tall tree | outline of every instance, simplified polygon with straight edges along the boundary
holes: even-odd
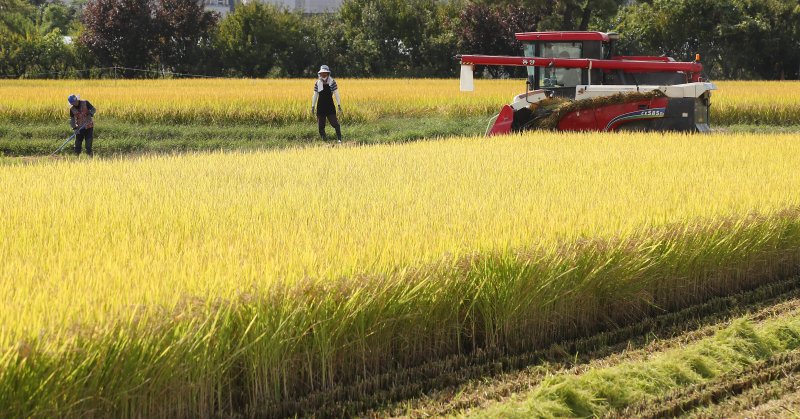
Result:
[[[215,36],[214,44],[219,51],[224,66],[232,74],[238,74],[252,77],[281,76],[296,74],[306,67],[306,62],[314,57],[309,56],[308,51],[306,27],[303,23],[301,15],[273,5],[251,2],[237,9],[221,22]]]
[[[35,26],[32,18],[34,9],[29,5],[21,0],[0,0],[0,74],[16,75],[24,73],[27,68],[27,60],[20,58],[27,53],[27,34],[33,33]]]
[[[22,0],[0,0],[0,39],[7,39],[24,35],[28,31],[33,29],[33,14],[34,8]]]
[[[423,70],[426,74],[450,72],[456,41],[451,27],[458,12],[458,8],[435,0],[345,0],[339,12],[339,18],[342,22],[347,54],[350,58],[347,69],[355,74],[365,75],[372,74],[407,76],[418,74]]]
[[[597,25],[602,24],[615,15],[621,6],[628,2],[624,0],[477,0],[473,0],[468,3],[487,6],[493,9],[499,9],[501,14],[512,16],[511,11],[522,14],[527,17],[522,26],[521,31],[555,31],[588,30]]]
[[[518,55],[522,53],[522,44],[515,38],[515,33],[536,30],[542,17],[532,12],[530,8],[522,5],[507,5],[503,6],[474,3],[466,6],[462,11],[460,17],[460,23],[456,28],[456,34],[459,40],[459,51],[465,53],[499,55]],[[485,69],[494,76],[499,76],[517,73],[520,77],[525,70],[510,67],[506,68],[490,66]]]
[[[58,29],[60,33],[64,35],[68,34],[75,29],[76,23],[76,10],[61,3],[50,3],[40,7],[40,13],[39,32],[45,34],[49,33]]]
[[[155,18],[154,12],[155,8],[152,0],[90,0],[83,11],[82,19],[85,29],[80,38],[80,42],[92,51],[102,65],[109,66],[119,66],[133,68],[148,68],[154,65],[157,54],[157,49],[159,42],[159,26]],[[135,73],[126,70],[126,75],[133,76]]]
[[[619,13],[617,28],[622,36],[620,46],[628,52],[669,55],[681,60],[692,60],[695,53],[700,53],[708,75],[713,78],[797,78],[800,71],[800,43],[798,36],[800,29],[800,7],[795,0],[655,0],[650,3],[642,3],[629,6]]]
[[[210,48],[213,30],[215,29],[219,16],[215,13],[205,11],[202,4],[196,0],[161,0],[156,4],[155,19],[159,35],[158,56],[161,66],[173,72],[190,72],[197,71],[203,61],[210,58],[206,54]]]

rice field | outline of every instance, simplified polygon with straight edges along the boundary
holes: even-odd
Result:
[[[655,319],[734,299],[763,289],[800,289],[790,278],[800,273],[800,138],[799,134],[576,134],[535,132],[492,140],[464,137],[404,144],[337,148],[311,147],[272,151],[212,152],[88,160],[0,160],[0,410],[13,417],[160,417],[352,415],[441,386],[476,362],[508,366],[530,351],[562,352],[559,342],[606,341],[608,332],[645,329]],[[101,125],[125,141],[143,126],[166,132],[173,125],[188,137],[221,144],[220,133],[239,132],[245,145],[258,125],[279,126],[292,136],[309,117],[310,80],[226,80],[70,81],[0,80],[0,127],[49,146],[67,115],[66,95],[77,92],[98,106]],[[797,310],[784,310],[777,321],[752,329],[748,318],[715,338],[659,361],[631,363],[577,377],[568,373],[523,390],[512,400],[466,413],[484,416],[615,413],[651,414],[646,397],[659,397],[678,409],[698,397],[677,383],[705,395],[704,386],[729,386],[731,374],[758,375],[749,364],[767,363],[777,370],[800,362],[771,361],[797,349]],[[489,117],[525,86],[520,80],[477,80],[476,93],[459,94],[457,80],[343,80],[339,80],[347,121],[375,128],[390,118],[429,123]],[[712,98],[712,125],[800,126],[800,82],[719,82]],[[714,374],[662,373],[669,362],[712,365]],[[597,402],[599,381],[620,387],[616,406]],[[640,376],[654,377],[667,384],[648,394]],[[704,358],[706,348],[724,349],[729,358]],[[765,349],[758,353],[728,351],[754,345]]]
[[[532,133],[522,136],[491,139],[467,138],[368,147],[296,149],[270,152],[188,154],[125,159],[42,161],[35,164],[0,166],[0,302],[0,405],[12,416],[209,416],[228,411],[257,416],[292,415],[313,395],[376,377],[389,377],[375,388],[389,388],[392,374],[431,360],[476,353],[511,353],[581,336],[800,274],[800,138],[796,135],[565,134]]]
[[[712,124],[724,125],[737,124],[789,125],[800,125],[800,82],[794,81],[722,81],[715,83],[719,90],[712,92]]]
[[[170,123],[230,124],[237,123],[282,124],[308,119],[313,80],[212,80],[62,80],[58,81],[20,80],[0,80],[0,91],[4,99],[0,103],[0,121],[19,123],[44,122],[63,119],[67,112],[66,96],[77,92],[100,108],[100,118],[141,123],[165,122]],[[477,80],[475,92],[468,94],[458,92],[458,80],[401,79],[339,79],[346,117],[355,122],[373,121],[387,117],[426,117],[437,116],[451,118],[480,115],[490,116],[499,111],[500,107],[525,88],[523,80]],[[751,124],[774,125],[800,125],[800,82],[724,81],[716,83],[719,89],[712,95],[712,125]]]
[[[69,81],[0,81],[0,91],[9,99],[0,104],[0,119],[42,122],[63,118],[68,107],[65,98],[72,92],[77,92],[97,105],[103,118],[136,122],[209,123],[253,123],[278,124],[309,119],[314,80],[266,80],[221,79],[217,80],[181,80],[115,81],[111,80]],[[351,121],[372,121],[385,116],[428,117],[435,115],[453,117],[478,114],[490,115],[511,98],[525,83],[518,81],[478,82],[479,91],[472,95],[461,94],[458,90],[458,80],[347,79],[338,81],[346,114]]]

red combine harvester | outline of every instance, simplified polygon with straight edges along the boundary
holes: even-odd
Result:
[[[669,57],[643,56],[619,56],[613,53],[617,34],[597,32],[531,32],[516,34],[516,38],[524,44],[524,56],[461,55],[461,91],[474,91],[473,71],[475,65],[503,66],[526,66],[528,73],[526,93],[515,96],[510,104],[504,106],[487,131],[488,136],[533,129],[554,129],[568,131],[680,131],[709,132],[710,91],[716,89],[713,83],[703,82],[701,77],[702,65],[697,62],[678,62]]]

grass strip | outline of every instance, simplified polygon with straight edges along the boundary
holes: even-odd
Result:
[[[800,354],[791,352],[800,347],[800,317],[790,316],[766,321],[757,327],[743,318],[709,338],[681,349],[675,349],[646,360],[625,363],[612,367],[592,370],[581,375],[558,375],[547,379],[531,392],[518,400],[497,405],[485,411],[471,412],[479,416],[492,417],[581,417],[606,415],[615,410],[662,397],[671,391],[696,384],[708,383],[722,377],[731,377],[749,370],[758,372],[752,379],[732,380],[719,390],[720,394],[745,388],[751,384],[767,382],[780,377],[783,372],[795,372],[800,370]],[[655,416],[679,414],[699,404],[708,397],[714,399],[714,394],[700,396],[666,406],[658,405],[644,414]]]
[[[123,121],[99,121],[95,129],[94,152],[101,156],[129,154],[222,150],[247,150],[274,149],[321,144],[316,122],[311,120],[284,124],[267,124],[173,125],[166,123],[146,123],[136,124]],[[429,138],[480,135],[485,128],[486,118],[480,117],[452,118],[394,118],[352,123],[345,119],[342,126],[345,143],[362,145],[403,142]],[[0,122],[0,156],[45,156],[50,154],[72,133],[66,123],[13,124]],[[335,139],[334,130],[328,125],[327,130],[329,139]],[[70,156],[71,145],[61,155]]]
[[[212,125],[205,124],[133,123],[117,120],[99,122],[95,132],[94,151],[100,157],[154,153],[166,153],[223,150],[259,150],[309,146],[322,144],[314,121],[295,122],[286,124],[244,124],[240,123]],[[460,118],[438,117],[385,118],[368,122],[343,122],[344,141],[348,144],[362,145],[404,142],[443,137],[482,135],[486,129],[487,117],[478,116]],[[72,133],[65,123],[50,122],[19,124],[0,122],[0,164],[14,162],[8,157],[25,156],[48,156]],[[715,132],[732,134],[741,133],[755,133],[764,134],[800,132],[800,125],[786,126],[755,125],[714,126]],[[71,157],[71,144],[60,155],[67,158]],[[327,127],[329,138],[335,138],[333,130]]]
[[[295,122],[286,124],[230,124],[226,125],[151,123],[136,124],[118,120],[99,122],[95,132],[94,151],[98,157],[155,153],[174,153],[221,150],[260,150],[310,146],[323,144],[314,121]],[[345,143],[361,145],[395,143],[445,137],[483,135],[487,122],[487,118],[479,116],[458,118],[438,117],[414,118],[385,118],[374,121],[350,123],[346,120],[342,124]],[[9,157],[30,156],[48,156],[72,133],[65,123],[46,122],[19,124],[0,121],[0,164],[9,164],[15,162]],[[743,133],[776,134],[800,132],[800,125],[733,125],[713,127],[715,132],[732,134]],[[62,157],[71,158],[72,143],[61,153]],[[335,138],[333,130],[327,127],[329,138]]]

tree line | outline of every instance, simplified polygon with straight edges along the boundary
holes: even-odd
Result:
[[[519,55],[522,47],[514,38],[515,31],[584,30],[616,31],[620,34],[619,53],[634,55],[669,55],[678,60],[691,60],[699,52],[710,79],[798,79],[800,75],[800,4],[795,0],[656,0],[631,2],[622,0],[346,0],[336,14],[304,15],[268,4],[249,2],[222,18],[216,13],[205,11],[198,0],[78,0],[69,5],[41,0],[0,0],[0,74],[10,77],[110,77],[115,66],[120,77],[148,77],[176,73],[237,77],[292,77],[313,76],[320,64],[329,64],[340,77],[452,77],[458,68],[453,56],[459,53],[502,54]],[[512,70],[491,69],[490,76],[513,75]]]

